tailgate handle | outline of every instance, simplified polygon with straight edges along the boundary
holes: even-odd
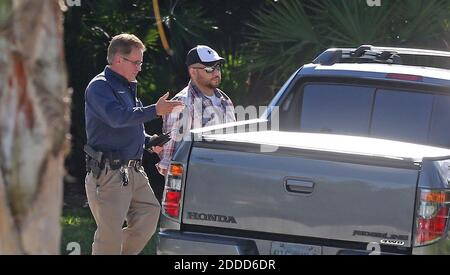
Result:
[[[310,194],[313,192],[314,186],[314,182],[310,181],[301,180],[295,179],[286,179],[285,182],[285,186],[287,191],[290,192],[302,194]]]

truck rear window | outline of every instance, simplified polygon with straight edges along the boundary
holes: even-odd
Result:
[[[306,84],[303,89],[303,94],[300,98],[300,130],[307,132],[346,134],[384,138],[450,148],[450,96],[421,93],[411,91],[379,89],[373,87],[339,84]]]

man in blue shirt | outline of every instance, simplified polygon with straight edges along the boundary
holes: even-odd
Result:
[[[129,34],[121,34],[113,37],[108,48],[108,65],[103,72],[92,79],[85,92],[85,111],[87,143],[97,155],[100,151],[102,155],[101,161],[91,156],[87,156],[88,170],[86,177],[86,190],[89,206],[97,224],[92,250],[92,254],[138,254],[144,247],[155,231],[160,213],[160,206],[149,184],[147,176],[141,164],[144,149],[150,149],[156,152],[161,151],[161,147],[144,148],[150,137],[145,132],[143,123],[175,111],[180,111],[184,106],[181,102],[167,100],[168,93],[161,97],[155,105],[144,106],[137,96],[137,86],[136,77],[141,70],[142,63],[145,46],[136,36]],[[122,228],[126,219],[128,227]]]

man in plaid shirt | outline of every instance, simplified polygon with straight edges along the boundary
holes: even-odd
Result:
[[[182,101],[186,107],[181,113],[172,113],[163,117],[163,133],[171,132],[172,139],[164,145],[163,149],[159,154],[161,160],[157,165],[158,170],[162,175],[166,175],[170,161],[179,143],[185,138],[190,138],[189,133],[191,129],[232,122],[236,121],[235,116],[233,103],[230,99],[224,92],[217,88],[221,82],[221,67],[225,60],[218,55],[216,51],[207,46],[199,45],[188,52],[186,62],[190,76],[190,80],[187,86],[173,98],[173,100]]]

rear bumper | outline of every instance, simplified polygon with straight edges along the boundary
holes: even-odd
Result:
[[[274,241],[259,239],[248,239],[210,234],[189,232],[181,232],[177,230],[165,230],[158,233],[157,250],[157,254],[162,255],[260,255],[267,255],[271,254],[271,246]],[[347,248],[336,246],[331,246],[321,245],[319,254],[326,255],[369,255],[373,250],[368,250],[353,248]],[[405,252],[401,253],[382,251],[378,254],[386,255],[401,254],[409,254]],[[307,246],[309,244],[297,244]]]
[[[157,254],[162,255],[253,255],[258,254],[255,243],[248,240],[237,239],[225,237],[211,236],[211,235],[192,233],[187,233],[171,230],[160,231],[158,235]]]

